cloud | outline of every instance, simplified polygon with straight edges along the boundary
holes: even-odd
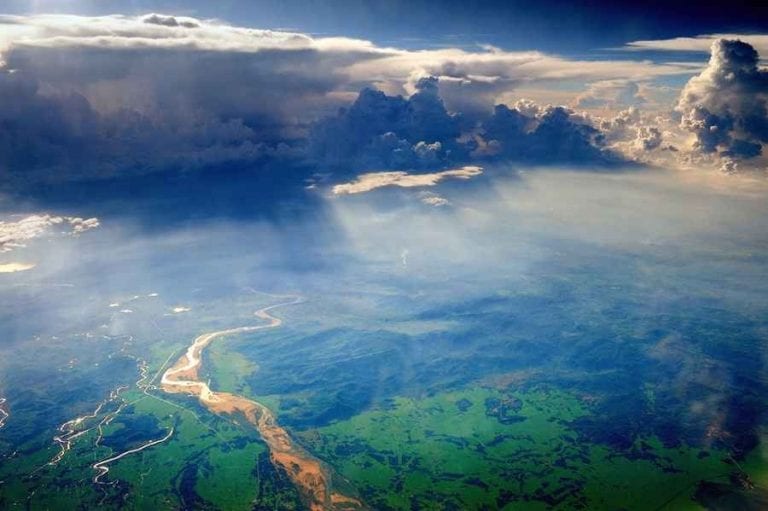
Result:
[[[0,273],[13,273],[25,271],[32,269],[36,266],[34,263],[26,263],[12,262],[10,263],[0,263]]]
[[[140,17],[110,16],[90,18],[56,15],[0,18],[0,51],[4,64],[0,69],[0,121],[5,121],[0,144],[0,167],[19,182],[47,179],[77,179],[142,173],[170,169],[192,169],[231,163],[255,164],[276,158],[296,158],[295,145],[307,123],[339,106],[343,100],[335,95],[347,80],[337,72],[350,59],[366,59],[380,51],[368,42],[334,38],[320,41],[301,34],[241,28],[212,21],[154,15]]]
[[[0,23],[3,27],[5,36],[0,36],[0,44],[11,46],[62,48],[81,47],[121,49],[180,48],[191,50],[256,52],[271,49],[313,49],[313,38],[299,33],[255,29],[233,26],[213,20],[201,20],[189,17],[178,17],[155,14],[140,16],[115,15],[90,17],[58,14],[23,16],[0,15]]]
[[[590,84],[585,92],[576,97],[575,102],[575,106],[580,108],[617,107],[636,106],[641,105],[647,101],[641,90],[640,86],[637,82],[621,79],[600,81]]]
[[[619,161],[618,157],[604,148],[604,138],[601,132],[586,118],[565,107],[559,106],[540,107],[530,102],[522,101],[511,108],[506,105],[497,105],[492,117],[483,123],[481,132],[482,142],[480,150],[483,154],[505,159],[543,163],[562,162],[573,163],[602,162],[606,163]]]
[[[379,188],[393,186],[408,188],[433,186],[446,179],[470,179],[483,173],[482,168],[477,166],[465,166],[460,168],[425,174],[413,174],[402,171],[367,173],[359,176],[352,182],[335,185],[332,189],[333,195],[341,195],[365,193]]]
[[[25,247],[27,243],[35,239],[49,236],[60,235],[68,236],[77,235],[99,226],[99,220],[95,218],[84,219],[79,217],[59,216],[43,214],[27,216],[16,221],[0,221],[0,253],[9,252],[16,249]],[[56,228],[58,232],[51,232]]]
[[[724,174],[730,175],[738,173],[738,162],[734,161],[733,159],[725,156],[722,160],[720,171]]]
[[[686,52],[690,51],[703,52],[709,52],[714,42],[721,39],[730,40],[740,40],[749,44],[755,48],[760,53],[768,54],[768,35],[743,34],[731,33],[725,33],[721,34],[711,34],[701,35],[694,37],[682,37],[658,40],[640,40],[627,43],[622,49],[629,51],[644,51],[651,50],[675,52]]]
[[[762,144],[768,142],[768,71],[758,69],[759,54],[751,45],[739,40],[718,39],[712,43],[710,60],[706,68],[687,83],[682,92],[676,109],[681,115],[681,126],[696,136],[694,149],[703,153],[719,152],[725,156],[740,158],[751,158],[760,154]]]
[[[333,167],[372,168],[433,168],[450,161],[460,160],[466,157],[466,149],[456,141],[461,134],[459,117],[447,111],[438,93],[438,80],[432,77],[424,77],[417,83],[414,94],[407,98],[400,96],[388,96],[384,92],[369,88],[363,89],[349,109],[342,109],[336,116],[327,118],[315,124],[310,135],[310,154],[320,163]]]
[[[433,192],[429,191],[421,191],[418,195],[420,201],[425,204],[430,206],[437,207],[441,207],[448,206],[452,203],[449,200]]]
[[[94,217],[85,219],[78,217],[65,217],[66,221],[69,223],[72,228],[72,234],[78,234],[99,227],[100,223],[98,219]]]
[[[179,18],[172,16],[168,16],[157,14],[149,14],[151,15],[144,16],[142,20],[145,23],[160,25],[171,27],[199,28],[200,24],[194,18]]]
[[[499,160],[532,162],[537,164],[562,163],[619,163],[621,158],[606,147],[599,126],[591,116],[560,106],[542,106],[528,100],[519,100],[511,107],[504,104],[496,105],[493,114],[481,116],[476,122],[466,122],[462,114],[448,113],[439,94],[444,84],[434,77],[423,77],[415,85],[415,93],[408,98],[388,95],[375,89],[364,89],[349,109],[342,109],[336,116],[325,119],[315,124],[310,135],[310,152],[318,164],[334,169],[431,169],[467,163]]]
[[[111,112],[98,112],[87,98],[78,92],[50,95],[43,90],[51,85],[21,74],[0,71],[0,96],[4,101],[0,108],[0,120],[3,124],[3,132],[0,138],[0,168],[17,181],[54,181],[145,173],[157,170],[194,168],[231,162],[253,162],[291,156],[291,147],[283,142],[271,143],[263,140],[266,136],[258,132],[258,128],[239,118],[229,118],[199,111],[191,111],[177,115],[161,109],[144,113],[139,110],[126,108]]]
[[[272,171],[320,166],[323,172],[398,169],[432,170],[498,158],[539,163],[616,162],[616,154],[598,120],[562,106],[541,106],[517,101],[521,89],[559,91],[565,104],[595,108],[617,109],[630,104],[658,108],[651,96],[655,78],[688,74],[701,69],[698,64],[653,62],[634,58],[579,60],[532,51],[512,52],[483,44],[475,48],[405,49],[380,46],[365,40],[240,27],[213,20],[153,13],[140,16],[117,15],[92,17],[61,15],[0,16],[0,166],[11,188],[30,184],[142,175],[155,172],[238,168],[249,172]],[[716,146],[722,153],[741,159],[758,152],[759,117],[741,123],[708,107],[706,112],[690,109],[690,122],[723,128],[709,142],[702,133],[702,147]],[[647,124],[626,131],[624,155],[666,147],[667,131]]]
[[[671,112],[654,113],[644,111],[633,106],[618,112],[615,116],[604,118],[595,117],[594,122],[604,136],[605,147],[629,161],[665,168],[679,168],[691,166],[690,154],[682,150],[686,145],[689,137],[679,126],[679,118]],[[707,166],[699,160],[695,165],[699,169]]]
[[[640,126],[637,130],[634,142],[635,147],[639,150],[648,151],[658,148],[661,144],[663,139],[662,133],[657,127],[644,126]]]
[[[598,81],[605,80],[649,80],[654,77],[687,74],[692,71],[690,64],[659,64],[644,60],[574,60],[534,51],[510,52],[491,47],[485,46],[476,51],[448,48],[435,50],[397,51],[383,53],[376,58],[362,61],[350,65],[345,71],[356,80],[371,79],[380,83],[408,83],[416,77],[435,76],[443,83],[451,107],[455,96],[460,93],[479,92],[490,99],[490,104],[504,91],[509,91],[521,84],[539,81],[568,80]]]

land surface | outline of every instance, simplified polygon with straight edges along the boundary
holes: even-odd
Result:
[[[655,223],[647,241],[619,230],[591,242],[574,238],[578,225],[554,232],[542,208],[518,222],[509,221],[498,236],[482,233],[482,215],[474,212],[459,241],[450,236],[459,221],[449,210],[433,223],[411,210],[407,219],[394,212],[349,215],[344,220],[373,222],[356,232],[351,227],[334,240],[356,246],[354,255],[335,254],[328,245],[310,252],[307,230],[285,244],[272,262],[244,249],[267,238],[236,230],[230,245],[211,235],[192,244],[186,239],[172,251],[164,238],[146,254],[132,246],[117,250],[107,237],[81,254],[107,253],[65,274],[48,274],[44,262],[27,271],[3,274],[0,302],[4,341],[0,348],[0,507],[6,509],[100,509],[303,510],[307,509],[564,510],[759,510],[768,508],[768,396],[768,281],[765,271],[765,242],[754,232],[730,228],[695,237],[687,227],[661,240]],[[407,231],[422,222],[434,235],[389,241],[388,231]],[[727,201],[722,211],[743,211],[745,199],[706,195],[701,212],[715,200]],[[284,256],[298,246],[308,250],[288,267]],[[277,295],[300,289],[303,300]],[[473,210],[499,219],[476,202]]]
[[[271,315],[269,311],[278,307],[299,303],[302,299],[298,297],[291,301],[265,307],[256,311],[255,316],[267,322],[261,325],[237,327],[204,334],[196,338],[185,354],[175,365],[164,372],[161,382],[162,388],[168,393],[185,393],[197,396],[202,404],[214,413],[229,415],[241,414],[249,423],[255,426],[270,450],[270,457],[274,464],[286,473],[296,486],[312,511],[335,509],[362,509],[364,505],[357,499],[332,490],[329,472],[321,462],[295,444],[286,430],[278,425],[273,413],[261,403],[230,393],[212,391],[208,384],[199,380],[198,375],[204,349],[217,338],[247,333],[269,328],[278,328],[283,320]]]

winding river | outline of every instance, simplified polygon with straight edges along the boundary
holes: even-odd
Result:
[[[311,510],[316,511],[365,509],[364,505],[357,499],[332,489],[329,470],[316,458],[294,443],[287,431],[278,424],[274,415],[267,407],[253,400],[232,393],[213,391],[207,383],[200,380],[198,375],[204,349],[217,338],[279,327],[283,321],[269,313],[272,309],[301,303],[302,297],[295,297],[289,301],[265,307],[255,312],[255,316],[266,322],[256,325],[233,328],[203,334],[198,336],[176,363],[162,374],[161,386],[167,393],[181,393],[196,396],[203,405],[213,413],[231,415],[240,414],[258,430],[269,449],[272,463],[287,474]]]
[[[162,438],[148,442],[136,448],[131,449],[98,462],[92,465],[92,466],[97,472],[92,481],[97,484],[109,484],[107,483],[103,483],[99,480],[109,472],[109,464],[131,454],[136,453],[166,441],[173,435],[174,429],[170,428],[167,434]]]

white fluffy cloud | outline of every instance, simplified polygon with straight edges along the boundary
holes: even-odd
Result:
[[[634,143],[636,149],[640,150],[649,151],[658,148],[661,144],[663,139],[662,132],[657,127],[647,126],[642,126],[637,129],[636,137]]]
[[[605,138],[606,146],[628,159],[658,166],[717,170],[729,174],[744,171],[760,171],[766,168],[766,159],[759,157],[764,143],[768,143],[768,71],[759,68],[759,53],[748,43],[738,40],[717,39],[713,41],[708,38],[694,38],[698,45],[706,43],[711,53],[707,66],[688,81],[680,93],[674,107],[669,111],[644,111],[642,105],[620,111],[614,116],[606,118],[592,117],[592,123],[600,129]]]
[[[446,179],[470,179],[482,174],[482,168],[477,166],[465,166],[461,168],[426,174],[412,174],[402,171],[368,173],[360,175],[352,182],[335,185],[332,189],[333,195],[341,195],[365,193],[379,188],[393,186],[408,188],[433,186]],[[441,205],[432,200],[427,200],[426,203],[433,205]],[[433,198],[437,196],[428,196],[427,199]]]
[[[85,218],[42,214],[40,215],[30,215],[14,221],[10,220],[0,221],[0,253],[9,252],[15,249],[25,247],[27,243],[38,238],[54,235],[62,235],[67,236],[79,234],[99,226],[99,220],[95,218]]]
[[[682,114],[681,125],[696,136],[695,149],[705,153],[713,153],[719,151],[725,156],[750,158],[760,155],[762,144],[768,142],[768,71],[758,69],[759,54],[752,46],[742,41],[719,39],[712,43],[710,60],[704,71],[690,80],[682,91],[677,109]]]
[[[647,101],[638,82],[624,79],[617,79],[613,80],[604,80],[593,83],[588,86],[586,91],[575,98],[575,106],[582,108],[609,107],[624,107],[641,105]]]
[[[661,126],[670,127],[673,121],[669,118],[664,118],[659,116],[653,117],[643,114],[637,107],[630,107],[617,113],[614,117],[594,120],[599,127],[608,145],[635,160],[642,160],[642,154],[660,147],[665,138],[670,138],[670,132],[664,133]]]

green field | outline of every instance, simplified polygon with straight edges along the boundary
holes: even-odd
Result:
[[[92,509],[97,506],[128,509],[218,509],[249,510],[256,506],[268,509],[300,509],[298,495],[285,475],[277,472],[272,465],[265,445],[253,429],[212,415],[191,399],[179,398],[168,399],[163,395],[148,395],[132,389],[121,396],[126,405],[110,424],[103,427],[103,439],[96,445],[98,430],[94,429],[74,440],[71,448],[56,465],[45,465],[59,451],[54,445],[16,462],[5,463],[0,467],[3,483],[0,487],[0,506],[4,508],[25,507],[32,509]],[[92,464],[166,435],[172,427],[174,433],[168,441],[129,455],[110,464],[108,473],[95,484]],[[103,413],[83,424],[83,429],[105,417]]]
[[[489,388],[473,388],[419,399],[395,398],[388,408],[368,412],[317,430],[301,433],[300,438],[353,483],[375,509],[664,509],[698,509],[690,499],[700,480],[725,480],[736,469],[724,460],[725,453],[682,447],[675,449],[664,448],[655,438],[639,440],[628,453],[621,455],[601,446],[580,442],[569,423],[589,414],[589,406],[572,394],[545,388],[523,392],[505,391]]]
[[[763,433],[755,445],[747,441],[764,403],[751,353],[761,344],[760,324],[751,318],[714,309],[703,319],[691,320],[687,309],[647,317],[640,298],[630,300],[625,288],[606,286],[592,295],[576,277],[477,297],[465,297],[448,304],[383,291],[308,295],[304,303],[275,311],[286,322],[278,329],[217,339],[205,352],[200,378],[217,390],[237,393],[267,405],[300,445],[329,466],[333,481],[377,510],[535,510],[540,509],[625,510],[764,509],[768,476]],[[168,307],[148,299],[131,301],[132,315],[118,315],[120,335],[103,336],[99,325],[110,317],[95,319],[90,331],[39,341],[48,351],[42,366],[34,349],[6,360],[17,366],[8,423],[0,433],[0,508],[59,509],[304,509],[288,476],[275,468],[257,431],[239,417],[217,417],[192,398],[145,387],[202,332],[254,323],[253,311],[280,298],[241,291],[190,304],[195,313],[168,316]],[[127,389],[75,429],[84,432],[55,466],[46,465],[60,451],[53,440],[61,423],[87,415],[115,388]],[[110,463],[108,472],[95,484],[93,464],[162,438],[174,429],[168,440]],[[120,408],[120,412],[104,425],[101,441],[94,426]],[[727,370],[738,370],[741,379],[723,380]],[[707,402],[713,406],[692,408],[691,404]],[[717,422],[724,414],[732,418],[730,423]],[[145,360],[148,377],[140,377]],[[593,284],[609,277],[592,276]]]

